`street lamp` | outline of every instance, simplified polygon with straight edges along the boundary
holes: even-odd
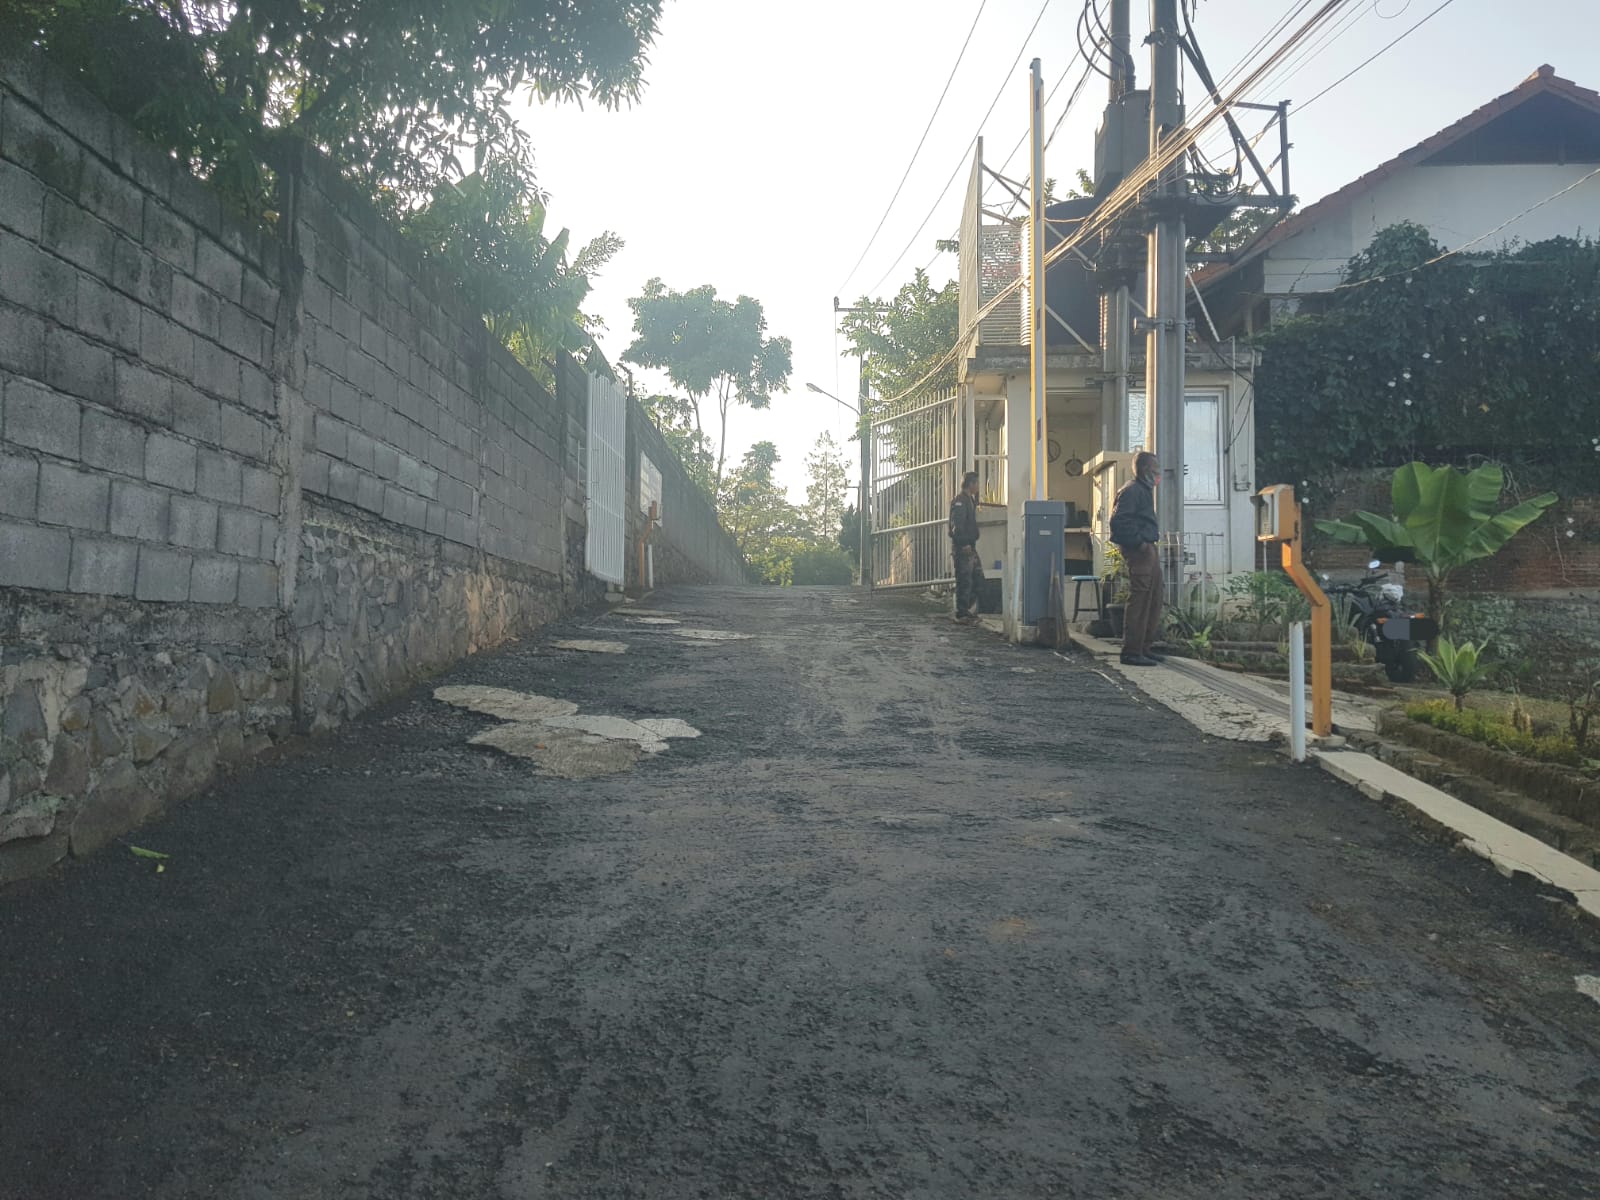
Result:
[[[808,391],[825,396],[858,416],[858,436],[861,445],[860,462],[860,480],[858,489],[859,545],[859,565],[862,587],[870,589],[872,585],[870,570],[869,521],[869,446],[868,442],[869,428],[862,409],[852,405],[813,383],[807,382],[806,387]],[[866,382],[863,376],[862,391],[866,391]]]

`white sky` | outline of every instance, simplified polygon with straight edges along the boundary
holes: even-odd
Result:
[[[990,0],[908,182],[864,263],[841,290],[898,183],[980,4],[978,0],[815,0],[793,5],[764,0],[668,0],[640,104],[623,112],[545,105],[529,113],[542,184],[551,194],[552,225],[571,228],[575,245],[608,228],[628,243],[599,280],[587,306],[610,326],[600,343],[614,362],[632,339],[628,299],[653,275],[680,290],[710,282],[726,299],[749,293],[764,304],[771,332],[792,339],[795,363],[789,391],[764,412],[740,411],[730,419],[729,461],[756,440],[773,440],[783,455],[776,475],[796,499],[803,497],[805,455],[820,431],[831,430],[853,465],[852,415],[804,388],[807,381],[853,401],[857,384],[854,359],[839,360],[832,297],[847,304],[870,289],[885,298],[935,257],[934,240],[956,232],[972,137],[997,90],[1005,90],[984,132],[988,164],[996,167],[1027,130],[1028,60],[1040,57],[1047,89],[1069,71],[1046,116],[1053,127],[1081,69],[1074,33],[1082,0],[1051,0],[1035,35],[1022,47],[1043,0]],[[1290,122],[1292,187],[1304,206],[1517,85],[1543,62],[1585,86],[1600,87],[1600,40],[1592,36],[1599,0],[1455,0],[1417,32]],[[1348,22],[1298,62],[1292,57],[1253,100],[1303,103],[1436,7],[1441,0],[1347,0]],[[1200,0],[1195,27],[1213,74],[1221,79],[1293,3],[1289,0]],[[1045,172],[1068,181],[1077,165],[1092,166],[1093,134],[1105,102],[1105,82],[1095,75],[1052,145]],[[1147,2],[1133,0],[1139,86],[1148,82]],[[938,255],[932,273],[937,284],[955,275],[955,256]],[[917,229],[957,165],[959,176],[922,232]],[[1190,113],[1208,108],[1194,85]],[[1019,153],[1010,174],[1022,176],[1026,157]]]

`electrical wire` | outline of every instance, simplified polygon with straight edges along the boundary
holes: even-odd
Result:
[[[888,204],[866,246],[835,294],[843,295],[846,287],[874,245],[905,185],[919,156],[966,53],[978,24],[989,0],[980,0],[979,7],[937,101],[908,164]]]
[[[1138,203],[1144,187],[1161,178],[1216,121],[1291,53],[1295,47],[1322,27],[1327,18],[1343,7],[1347,0],[1327,0],[1303,25],[1240,82],[1223,100],[1191,127],[1169,141],[1147,159],[1105,199],[1101,207],[1083,221],[1076,232],[1062,240],[1045,255],[1046,268],[1113,223]],[[963,337],[935,362],[929,370],[907,389],[880,402],[889,406],[911,395],[955,359],[965,341]],[[973,324],[980,323],[1002,303],[1022,290],[1024,282],[1020,277],[1003,288],[974,314]],[[1303,0],[1296,12],[1303,12],[1315,0]],[[1243,62],[1232,74],[1241,73],[1248,65]]]
[[[1012,77],[1045,14],[1052,0],[1044,0],[1010,67],[1006,71],[1004,81],[978,125],[978,130],[968,142],[953,171],[936,198],[933,205],[903,249],[876,283],[866,291],[869,296],[875,294],[901,262],[922,234],[966,163],[966,153],[971,150],[984,125],[992,114],[1007,87],[1011,85]]]
[[[1440,4],[1375,53],[1298,107],[1298,111],[1302,111],[1345,82],[1406,38],[1452,4],[1455,0],[1444,0]]]

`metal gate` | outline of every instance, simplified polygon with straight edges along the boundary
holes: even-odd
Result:
[[[869,455],[871,464],[871,569],[874,588],[924,587],[954,581],[947,529],[948,511],[958,486],[960,433],[957,390],[909,398],[871,422]]]
[[[625,394],[614,381],[589,375],[585,561],[588,570],[599,579],[615,584],[624,583],[625,531]]]

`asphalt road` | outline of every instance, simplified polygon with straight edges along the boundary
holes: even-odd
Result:
[[[1600,1008],[1573,981],[1600,972],[1600,940],[1558,905],[1412,829],[1402,817],[1265,750],[1209,741],[1081,661],[1014,647],[905,603],[839,590],[679,590],[652,598],[679,626],[596,616],[467,664],[340,732],[222,785],[125,841],[171,854],[162,873],[121,846],[0,899],[0,1196],[25,1200],[107,1198],[960,1197],[1594,1197],[1600,1194]],[[434,685],[484,685],[574,702],[582,715],[680,719],[700,730],[611,774],[568,780],[467,740],[504,722],[432,698]],[[624,641],[620,656],[553,649],[552,638]],[[684,630],[738,631],[745,640],[690,640]]]

